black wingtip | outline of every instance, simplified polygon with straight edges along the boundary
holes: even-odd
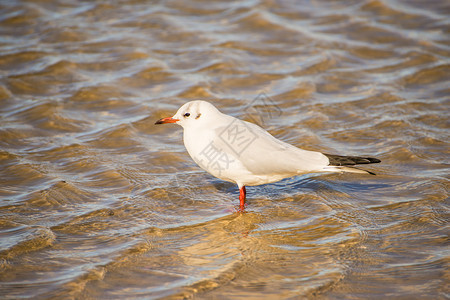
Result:
[[[371,163],[379,163],[382,161],[376,158],[368,157],[363,157],[366,159]]]
[[[378,159],[371,157],[348,156],[332,155],[324,153],[329,159],[330,161],[330,165],[339,166],[343,166],[347,165],[351,166],[353,165],[366,164],[379,163],[382,161]]]

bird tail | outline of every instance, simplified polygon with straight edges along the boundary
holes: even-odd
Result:
[[[365,174],[376,175],[375,173],[365,170],[359,169],[354,167],[338,166],[328,166],[323,168],[323,171],[330,172],[345,172],[352,173]]]
[[[379,159],[370,157],[348,156],[344,156],[325,154],[323,154],[329,158],[329,166],[325,167],[323,171],[336,172],[348,172],[352,173],[369,174],[374,175],[376,174],[369,171],[363,170],[353,167],[354,165],[365,164],[380,163],[381,161]],[[352,167],[346,167],[350,165]]]

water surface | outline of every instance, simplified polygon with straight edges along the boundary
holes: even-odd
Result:
[[[413,298],[444,299],[450,295],[448,285],[449,236],[449,142],[450,7],[447,1],[374,0],[300,1],[21,1],[2,1],[0,10],[0,293],[4,299],[30,298],[123,299],[189,298],[208,299],[276,299],[327,298],[336,299]],[[383,163],[366,167],[378,176],[354,174],[314,174],[290,178],[274,184],[248,188],[248,206],[244,214],[237,213],[238,191],[235,184],[219,181],[197,167],[183,147],[181,128],[175,125],[154,126],[156,119],[173,115],[179,106],[192,99],[209,100],[225,113],[260,124],[275,136],[298,147],[342,155],[368,155],[380,158]]]

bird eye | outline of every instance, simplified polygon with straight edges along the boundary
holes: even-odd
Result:
[[[189,114],[188,112],[184,114],[184,117],[189,117],[190,116],[190,112]]]

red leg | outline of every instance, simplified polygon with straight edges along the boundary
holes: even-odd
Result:
[[[243,211],[245,206],[246,192],[245,186],[242,186],[239,191],[240,191],[239,199],[240,201],[240,210]]]

